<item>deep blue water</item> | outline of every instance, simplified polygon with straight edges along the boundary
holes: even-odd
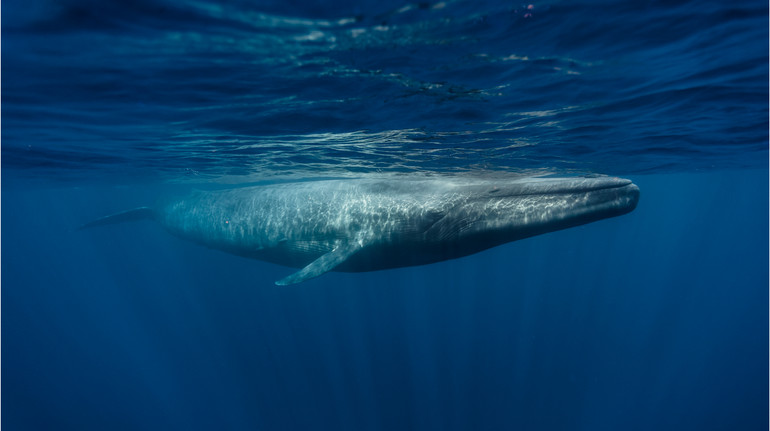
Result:
[[[400,2],[90,1],[3,1],[2,30],[2,422],[3,429],[280,429],[765,430],[768,424],[768,2],[669,1],[508,3],[493,1]],[[643,190],[639,207],[629,215],[524,240],[452,262],[364,274],[331,273],[294,287],[274,286],[290,269],[220,253],[176,239],[148,221],[76,233],[73,228],[98,216],[150,203],[156,196],[183,188],[307,178],[414,173],[502,172],[543,174],[602,173],[630,178]]]

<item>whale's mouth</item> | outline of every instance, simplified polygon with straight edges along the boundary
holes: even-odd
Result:
[[[587,192],[588,196],[595,195],[596,200],[604,201],[602,205],[609,205],[614,208],[618,215],[627,213],[634,210],[638,204],[640,193],[640,188],[628,180],[627,184],[623,185],[602,187]]]
[[[576,177],[574,178],[530,178],[520,181],[516,181],[499,187],[491,186],[488,190],[488,195],[502,197],[521,197],[533,195],[547,195],[584,194],[614,189],[621,193],[634,193],[634,188],[638,194],[638,188],[628,179],[612,177]]]
[[[478,190],[478,199],[469,200],[460,207],[453,210],[451,216],[447,216],[432,225],[427,233],[443,239],[452,238],[470,241],[477,249],[484,249],[496,245],[626,214],[634,210],[639,202],[640,189],[631,180],[611,177],[588,178],[577,177],[573,178],[536,178],[510,182],[490,192],[494,196],[486,195]]]
[[[626,214],[634,210],[638,203],[640,195],[640,188],[627,179],[608,177],[597,178],[573,178],[531,182],[526,187],[528,193],[520,194],[512,199],[522,198],[530,204],[522,206],[525,224],[529,223],[533,225],[541,224],[553,228],[561,228],[574,226],[602,219]]]
[[[563,193],[575,193],[586,192],[609,189],[620,188],[633,184],[631,180],[614,177],[579,177],[577,178],[565,178],[543,179],[543,181],[532,181],[531,184],[536,189],[541,188],[543,193],[552,193],[556,194]]]
[[[497,196],[513,203],[512,210],[530,214],[525,218],[529,224],[535,219],[545,223],[561,220],[593,220],[625,214],[634,210],[639,202],[640,190],[631,180],[613,177],[577,177],[575,178],[534,178],[529,180],[511,184],[499,191]],[[525,204],[519,204],[517,209],[515,202],[528,202]]]

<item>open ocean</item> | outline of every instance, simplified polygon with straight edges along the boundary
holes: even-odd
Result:
[[[3,430],[768,430],[768,237],[768,1],[554,1],[527,3],[492,1],[391,2],[363,1],[2,0],[2,297],[2,426]],[[508,244],[461,259],[424,266],[358,274],[330,273],[302,284],[282,287],[272,284],[295,270],[218,252],[175,238],[150,221],[75,232],[79,224],[188,189],[318,178],[346,178],[408,174],[493,175],[502,173],[533,175],[607,174],[632,179],[641,189],[640,205],[631,214]]]

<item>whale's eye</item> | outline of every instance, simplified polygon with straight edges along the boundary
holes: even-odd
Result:
[[[490,189],[488,193],[490,194],[494,194],[500,191],[500,188],[496,186],[495,186],[491,189]]]

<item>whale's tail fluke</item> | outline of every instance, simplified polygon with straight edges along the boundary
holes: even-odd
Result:
[[[100,218],[84,224],[78,227],[77,230],[80,230],[93,227],[119,223],[143,220],[149,219],[151,220],[155,219],[155,211],[148,207],[141,207],[121,212],[106,216]]]

